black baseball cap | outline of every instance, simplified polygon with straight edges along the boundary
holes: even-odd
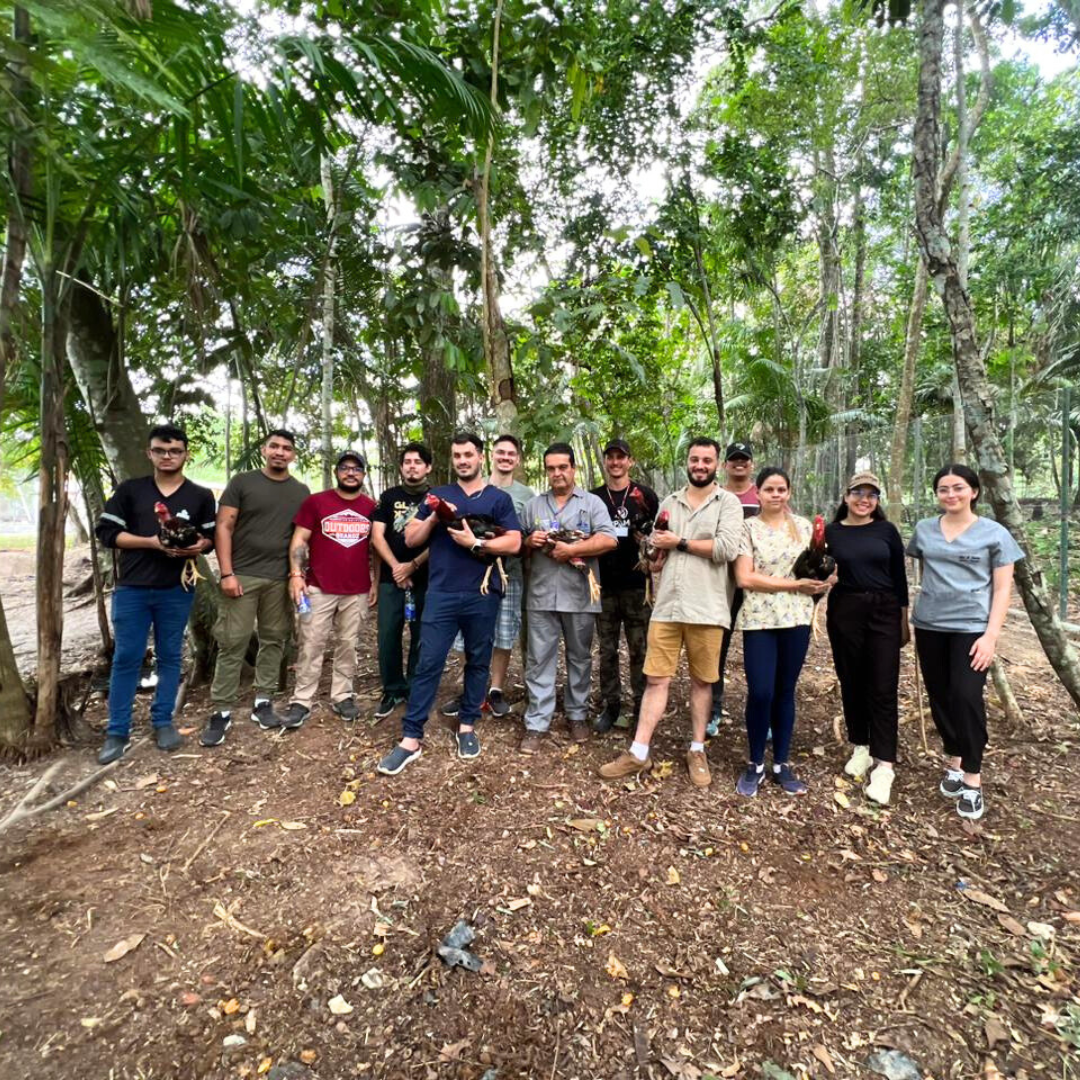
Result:
[[[734,442],[726,448],[724,461],[728,461],[737,458],[745,458],[749,460],[753,460],[753,451],[751,445],[745,442]]]
[[[346,460],[351,460],[357,463],[362,470],[366,472],[366,463],[363,457],[358,453],[351,451],[346,451],[340,455],[336,463],[336,467],[340,467]]]
[[[628,457],[632,457],[632,453],[629,445],[624,439],[616,438],[608,441],[603,450],[604,455],[613,452],[620,452]]]

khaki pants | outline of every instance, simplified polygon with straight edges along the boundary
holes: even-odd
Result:
[[[211,696],[215,709],[230,709],[235,705],[239,690],[243,662],[253,631],[258,628],[258,650],[255,668],[254,688],[257,696],[272,698],[278,689],[283,652],[291,632],[292,614],[287,582],[243,575],[236,575],[244,594],[235,598],[220,596],[214,632],[219,648]]]
[[[346,595],[330,594],[309,586],[307,590],[312,610],[310,620],[299,622],[299,654],[296,666],[296,681],[291,700],[310,709],[317,692],[326,647],[332,629],[336,636],[331,687],[331,701],[335,704],[354,695],[353,683],[356,667],[356,650],[361,623],[368,617],[368,594]]]

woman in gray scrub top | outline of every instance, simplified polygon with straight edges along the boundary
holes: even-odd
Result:
[[[983,690],[1010,603],[1014,563],[1025,556],[1009,532],[999,524],[974,513],[981,487],[977,474],[963,464],[949,464],[937,472],[932,485],[943,515],[918,522],[906,554],[922,561],[922,588],[912,615],[917,653],[933,716],[946,756],[946,772],[938,787],[942,795],[955,800],[959,816],[976,821],[985,810],[981,779],[982,754],[988,740]]]

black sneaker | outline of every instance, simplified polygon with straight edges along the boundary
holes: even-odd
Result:
[[[332,707],[333,712],[347,722],[354,722],[359,718],[360,712],[353,697],[348,697],[338,702],[334,703]]]
[[[479,757],[481,752],[480,740],[473,730],[472,732],[458,732],[455,737],[458,757],[463,760],[471,760]]]
[[[220,745],[224,740],[226,734],[232,725],[231,716],[226,716],[219,712],[215,712],[210,718],[200,737],[201,746],[208,747]]]
[[[462,700],[462,696],[456,696],[445,703],[440,710],[441,714],[448,717],[457,717],[460,711]]]
[[[593,730],[598,734],[607,734],[617,723],[620,716],[620,707],[619,703],[608,703],[593,722]]]
[[[493,717],[502,718],[508,715],[511,711],[510,706],[506,701],[501,689],[493,688],[488,692],[486,702],[487,706]]]
[[[118,760],[124,756],[130,745],[130,738],[113,735],[107,735],[104,743],[97,758],[99,764],[106,765]]]
[[[959,796],[957,803],[957,813],[963,818],[970,820],[979,820],[985,812],[984,802],[981,790],[965,787]]]
[[[252,721],[257,723],[263,731],[282,727],[282,717],[275,710],[271,701],[267,700],[262,700],[255,705],[251,714]]]
[[[410,764],[422,755],[422,748],[411,751],[397,745],[380,761],[377,767],[377,772],[384,775],[395,776],[399,774]]]
[[[374,719],[382,719],[390,715],[398,705],[406,700],[406,698],[397,694],[385,693],[382,697],[379,704],[374,713]]]
[[[183,740],[172,723],[155,727],[154,732],[157,747],[162,751],[171,752],[181,747]]]
[[[300,728],[310,715],[310,709],[297,702],[291,702],[281,720],[281,728],[288,730],[294,730]]]
[[[945,775],[942,779],[939,785],[939,792],[944,796],[948,798],[955,799],[959,798],[965,790],[965,786],[963,782],[963,774],[962,770],[947,769]]]

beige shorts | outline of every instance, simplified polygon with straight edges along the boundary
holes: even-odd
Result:
[[[649,625],[646,656],[643,669],[646,675],[657,677],[672,677],[676,674],[681,651],[685,644],[690,674],[700,682],[715,683],[719,677],[719,657],[724,629],[718,626],[673,622],[660,622],[653,620]]]

